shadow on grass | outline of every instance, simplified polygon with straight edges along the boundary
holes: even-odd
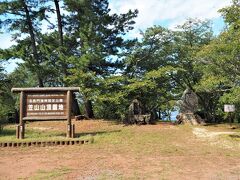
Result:
[[[221,127],[223,125],[226,127],[234,130],[235,129],[240,129],[240,123],[231,123],[233,124],[227,123],[206,123],[208,124],[204,124],[204,126],[213,127]]]
[[[87,135],[94,136],[104,134],[112,133],[121,132],[121,130],[114,130],[112,131],[102,131],[92,132],[78,133],[75,134],[76,137],[87,136]]]
[[[179,125],[174,122],[170,121],[153,121],[155,122],[146,123],[142,122],[136,123],[131,123],[133,124],[127,123],[123,124],[124,128],[126,126],[135,126],[133,125],[142,126],[150,126],[161,125],[165,126],[166,125],[174,125],[172,126]]]
[[[238,138],[236,139],[240,138],[240,135],[228,135],[232,138]]]
[[[56,137],[65,137],[66,135],[65,133],[61,132],[45,132],[29,130],[26,130],[25,133],[25,138],[44,138],[49,137],[47,138]],[[16,130],[14,129],[8,129],[3,128],[3,129],[0,133],[0,137],[9,137],[9,138],[17,136],[16,135]]]
[[[66,137],[66,133],[60,132],[45,132],[37,131],[27,130],[25,133],[25,137],[28,138],[59,138]]]
[[[216,127],[221,124],[224,124],[222,123],[207,123],[203,125],[206,126],[212,126]]]
[[[101,119],[102,121],[112,123],[114,125],[124,125],[124,122],[121,120],[107,119]]]
[[[231,125],[228,123],[207,123],[203,125],[205,126],[209,126],[218,127],[220,125]]]
[[[6,129],[2,128],[4,129],[0,132],[0,137],[7,136],[11,136],[16,135],[16,130],[14,129]]]

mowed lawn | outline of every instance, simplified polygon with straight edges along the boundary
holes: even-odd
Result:
[[[159,123],[155,125],[125,126],[123,124],[109,121],[97,120],[75,121],[77,138],[83,139],[94,138],[94,143],[82,145],[62,146],[37,147],[5,148],[0,148],[0,179],[85,179],[89,180],[98,179],[186,179],[192,180],[197,179],[227,179],[240,180],[240,127],[232,128],[227,125],[195,126],[190,126],[182,125],[178,126],[167,123]],[[65,139],[66,122],[36,122],[28,123],[26,127],[26,141],[36,140]],[[4,128],[4,132],[0,137],[0,141],[15,141],[15,125],[9,125]]]

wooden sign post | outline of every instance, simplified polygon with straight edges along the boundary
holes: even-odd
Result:
[[[16,137],[20,139],[24,139],[25,129],[25,121],[46,121],[63,120],[67,120],[67,138],[73,138],[75,132],[74,128],[75,126],[71,124],[72,94],[74,92],[78,92],[80,88],[76,87],[50,87],[48,88],[12,88],[12,93],[20,93],[20,107],[19,124],[16,129]]]

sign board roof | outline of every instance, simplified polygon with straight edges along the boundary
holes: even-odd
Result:
[[[66,91],[79,92],[79,87],[39,87],[41,88],[37,87],[35,88],[12,88],[12,90],[11,91],[15,93],[16,92],[40,92],[49,91],[47,92],[52,91]]]

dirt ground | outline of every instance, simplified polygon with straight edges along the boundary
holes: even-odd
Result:
[[[162,123],[155,125],[129,126],[100,120],[89,120],[87,121],[75,122],[77,134],[84,138],[88,138],[90,133],[94,138],[94,144],[66,146],[43,147],[4,148],[0,148],[0,179],[84,179],[88,180],[103,179],[173,179],[187,180],[208,179],[212,180],[219,179],[240,180],[240,130],[221,126],[210,127],[204,126],[195,127],[185,126],[177,126],[170,124]],[[27,124],[27,128],[42,131],[54,131],[65,132],[65,122],[35,122]]]

